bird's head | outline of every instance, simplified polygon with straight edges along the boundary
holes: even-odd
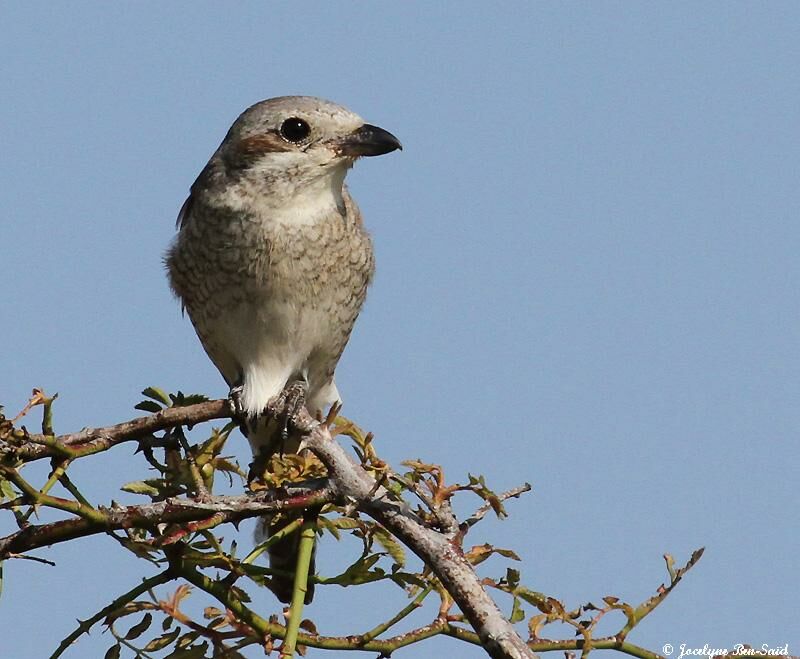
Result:
[[[398,139],[386,130],[366,123],[362,118],[342,106],[319,98],[302,96],[285,96],[262,101],[245,110],[234,123],[207,167],[205,183],[218,189],[223,184],[230,192],[262,197],[266,195],[277,204],[314,190],[332,190],[340,194],[346,172],[359,157],[381,155],[402,148]]]

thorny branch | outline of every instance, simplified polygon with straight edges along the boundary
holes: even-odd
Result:
[[[202,502],[185,498],[173,498],[149,504],[98,509],[96,518],[75,518],[39,525],[29,525],[12,534],[0,539],[0,559],[14,553],[19,553],[87,536],[130,528],[141,528],[153,530],[160,524],[179,524],[214,519],[216,525],[260,516],[264,514],[323,505],[333,501],[333,490],[328,482],[324,486],[314,489],[292,487],[283,491],[267,491],[238,496],[214,496]],[[173,543],[176,538],[166,535],[156,544],[162,546]],[[0,474],[8,474],[5,468],[0,465]]]
[[[441,634],[483,647],[492,658],[533,657],[535,651],[613,649],[644,659],[655,659],[658,655],[627,641],[628,633],[663,600],[702,554],[698,550],[686,566],[676,570],[668,558],[670,582],[638,608],[607,597],[602,609],[590,604],[568,612],[559,601],[523,587],[515,569],[499,580],[477,577],[474,566],[494,554],[516,559],[515,553],[485,544],[464,550],[463,537],[491,510],[504,516],[503,503],[530,490],[528,483],[498,495],[491,492],[480,477],[470,477],[469,485],[446,485],[441,467],[414,462],[406,475],[395,474],[375,455],[371,437],[333,412],[322,422],[305,415],[297,425],[305,448],[319,460],[320,466],[294,455],[285,469],[297,478],[279,477],[276,483],[239,496],[212,496],[208,468],[230,472],[238,470],[219,454],[228,434],[215,431],[206,443],[190,447],[181,429],[214,419],[230,419],[231,408],[225,399],[187,404],[180,393],[177,397],[153,388],[144,391],[152,400],[139,405],[155,413],[116,425],[57,436],[52,431],[52,399],[37,391],[18,419],[37,405],[44,405],[43,433],[33,434],[0,416],[0,508],[13,511],[19,530],[0,539],[0,558],[33,558],[24,552],[94,534],[109,534],[129,550],[168,568],[155,577],[148,579],[81,624],[58,648],[55,658],[103,617],[110,626],[118,647],[135,649],[134,641],[151,623],[147,616],[123,636],[113,630],[114,621],[140,611],[160,611],[166,616],[163,634],[136,651],[142,655],[171,645],[201,658],[209,641],[214,647],[214,656],[241,657],[237,650],[256,643],[271,652],[275,639],[286,639],[288,627],[273,616],[266,620],[248,607],[245,595],[234,583],[244,576],[257,585],[267,585],[274,570],[253,563],[272,538],[240,561],[211,531],[217,526],[280,511],[303,509],[322,510],[319,528],[338,534],[341,529],[362,540],[365,553],[338,578],[313,577],[318,584],[351,585],[389,579],[409,590],[413,600],[386,621],[361,634],[339,637],[319,635],[311,621],[293,622],[290,633],[299,647],[378,651],[383,657],[404,646]],[[73,461],[136,440],[151,465],[163,476],[124,488],[151,497],[151,504],[92,506],[65,473]],[[182,578],[225,606],[208,625],[194,621],[178,608],[189,587],[179,586],[168,607],[162,600],[134,601],[154,586]],[[420,606],[431,591],[440,595],[439,613],[432,623],[388,638],[378,638]],[[458,522],[449,503],[452,495],[468,490],[485,501],[466,521]],[[21,475],[24,464],[50,457],[54,468],[44,487],[36,488]],[[591,636],[598,619],[611,610],[622,610],[627,622],[618,634],[601,638]],[[542,627],[557,622],[575,627],[580,639],[550,640],[540,637]],[[34,526],[28,519],[36,507],[49,507],[70,515],[66,519]],[[529,620],[530,638],[524,642],[513,623],[523,620],[522,603],[532,604],[541,612]],[[422,559],[426,567],[420,574],[405,573],[402,544]],[[487,592],[487,586],[512,596],[514,607],[506,617]],[[360,461],[354,460],[334,438],[338,433],[351,436]],[[75,498],[63,499],[49,492],[58,482]],[[415,495],[424,504],[413,509],[402,497],[403,492]],[[395,562],[390,572],[375,565],[387,554]],[[229,575],[214,580],[202,572],[209,566]],[[167,631],[173,619],[189,628],[189,632]],[[165,448],[164,463],[154,459],[153,448]],[[294,653],[294,640],[283,648],[284,657]],[[297,519],[277,534],[298,529]],[[386,554],[372,549],[374,540],[386,549]],[[454,602],[461,614],[448,613]]]

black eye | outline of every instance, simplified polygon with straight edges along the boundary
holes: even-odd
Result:
[[[298,143],[307,138],[310,132],[310,127],[308,123],[302,119],[295,117],[284,120],[280,128],[280,135],[289,142]]]

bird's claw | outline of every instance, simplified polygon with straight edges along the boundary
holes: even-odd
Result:
[[[245,417],[245,413],[242,400],[243,392],[243,384],[237,384],[232,386],[228,395],[228,400],[232,413],[236,418],[241,419]]]
[[[281,423],[281,447],[280,454],[283,455],[283,448],[289,437],[290,428],[302,430],[301,413],[304,409],[307,391],[307,385],[305,381],[297,380],[286,385],[280,393],[268,402],[265,408],[265,412]]]

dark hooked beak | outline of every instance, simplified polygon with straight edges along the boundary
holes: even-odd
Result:
[[[398,149],[402,150],[402,145],[396,137],[382,128],[368,124],[364,124],[344,138],[339,145],[341,155],[353,157],[382,155]]]

